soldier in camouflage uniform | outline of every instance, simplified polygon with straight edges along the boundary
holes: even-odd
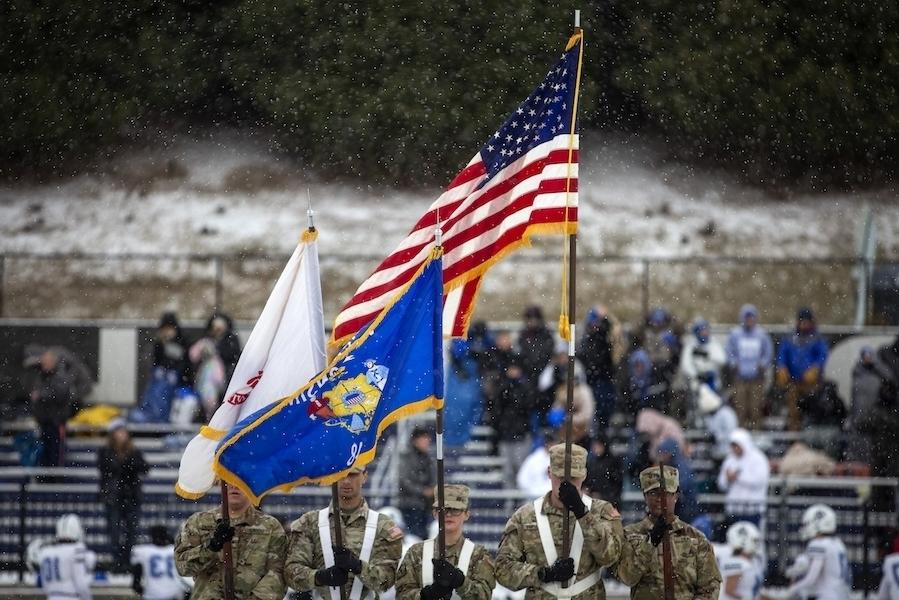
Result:
[[[674,467],[664,466],[664,474],[667,505],[663,513],[670,516],[670,521],[663,518],[662,495],[659,466],[644,469],[639,476],[646,504],[647,516],[639,522],[625,527],[626,545],[616,569],[619,580],[631,587],[631,600],[657,600],[664,597],[662,550],[662,540],[665,532],[669,532],[675,600],[718,600],[721,577],[711,544],[700,531],[682,521],[674,515],[674,508],[678,498],[679,472]]]
[[[285,578],[289,586],[300,593],[317,591],[317,595],[326,600],[340,600],[339,587],[349,584],[349,600],[361,600],[370,594],[380,595],[394,585],[397,565],[401,557],[403,533],[389,518],[369,509],[361,491],[367,475],[363,468],[354,468],[338,484],[338,488],[343,547],[336,547],[333,514],[330,508],[308,512],[291,524],[289,534],[289,546],[285,567]]]
[[[413,545],[407,552],[398,570],[396,582],[396,600],[490,600],[495,583],[493,560],[485,548],[466,539],[463,533],[463,525],[469,518],[469,487],[462,485],[444,485],[446,555],[445,559],[436,558],[436,540],[428,540]],[[437,505],[436,500],[433,506],[435,519]],[[437,498],[436,487],[433,496]]]
[[[571,482],[563,481],[565,448],[563,443],[550,448],[550,475],[552,490],[544,496],[519,508],[506,525],[496,558],[496,579],[502,585],[514,591],[527,588],[525,600],[552,600],[556,598],[571,598],[575,600],[604,600],[606,596],[600,573],[602,567],[618,561],[623,544],[623,531],[620,514],[610,503],[582,495],[580,489],[586,476],[586,450],[574,444],[571,449]],[[558,558],[561,551],[563,516],[565,509],[573,513],[570,556]],[[561,582],[568,582],[568,588],[561,587]]]
[[[194,578],[193,600],[220,600],[224,597],[222,549],[226,541],[232,541],[232,551],[235,600],[282,598],[286,589],[283,577],[284,556],[287,548],[287,536],[277,519],[263,513],[252,506],[249,499],[236,487],[228,486],[230,526],[221,521],[221,510],[217,508],[193,514],[185,522],[175,542],[175,564],[180,575]]]

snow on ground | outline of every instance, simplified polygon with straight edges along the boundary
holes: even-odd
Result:
[[[349,181],[324,182],[271,151],[262,137],[224,130],[202,141],[178,138],[144,151],[117,158],[105,174],[93,174],[42,185],[6,185],[0,188],[0,252],[125,254],[248,253],[280,256],[289,254],[306,224],[307,188],[313,201],[323,263],[341,264],[340,301],[400,239],[441,190],[404,190]],[[593,133],[582,140],[579,253],[581,257],[601,256],[656,257],[734,256],[780,258],[845,257],[855,254],[857,230],[866,204],[875,212],[881,258],[899,258],[899,204],[892,200],[892,190],[799,196],[784,199],[745,185],[728,176],[696,169],[664,159],[664,147],[633,137],[619,136],[609,140]],[[520,285],[546,285],[547,295],[555,294],[554,272],[534,270]],[[526,253],[560,252],[562,242],[551,240]],[[842,319],[851,309],[843,306],[837,318]],[[112,277],[116,268],[108,266],[106,277]],[[516,274],[505,268],[507,278]]]

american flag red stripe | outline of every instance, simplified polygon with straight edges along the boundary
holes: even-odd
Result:
[[[577,228],[577,187],[578,137],[572,130],[574,85],[579,45],[570,43],[566,52],[537,89],[515,111],[417,222],[410,232],[362,284],[336,317],[331,344],[340,344],[368,324],[416,273],[427,257],[434,242],[438,223],[443,233],[444,303],[444,333],[455,337],[464,335],[473,310],[483,273],[498,259],[523,244],[532,233],[570,233]]]

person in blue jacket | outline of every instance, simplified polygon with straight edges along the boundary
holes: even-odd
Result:
[[[777,358],[775,380],[783,395],[787,410],[787,427],[795,431],[801,429],[801,417],[798,407],[799,399],[817,392],[823,381],[823,372],[828,353],[828,346],[818,333],[815,317],[811,309],[803,308],[798,311],[796,330],[792,336],[786,337],[781,341]]]

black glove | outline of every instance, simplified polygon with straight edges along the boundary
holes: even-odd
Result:
[[[558,582],[568,581],[574,574],[574,561],[571,557],[557,559],[550,567],[542,567],[538,572],[538,577],[543,583]]]
[[[359,574],[362,569],[362,562],[353,552],[346,548],[341,546],[334,546],[333,549],[335,566],[350,573]]]
[[[420,592],[420,600],[450,600],[452,593],[452,588],[442,586],[436,583],[429,585],[422,588]]]
[[[212,551],[217,552],[223,548],[226,542],[231,541],[235,532],[234,528],[224,521],[219,520],[217,523],[211,539],[207,543],[207,548]]]
[[[346,584],[348,580],[348,572],[335,565],[334,566],[316,571],[315,576],[315,581],[316,585],[322,586],[337,587]]]
[[[654,546],[658,546],[667,531],[671,530],[671,526],[663,517],[659,517],[656,521],[652,529],[649,534],[651,544]]]
[[[558,492],[559,498],[566,508],[573,513],[579,519],[585,515],[587,511],[586,506],[582,500],[580,493],[576,487],[570,482],[564,481],[560,484]]]
[[[434,558],[432,561],[434,569],[434,583],[442,587],[448,587],[455,590],[463,585],[465,578],[464,573],[459,569],[444,559]]]

